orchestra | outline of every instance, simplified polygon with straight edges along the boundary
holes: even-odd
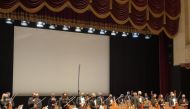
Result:
[[[63,93],[59,99],[58,100],[54,93],[53,92],[47,102],[47,106],[43,107],[42,108],[42,103],[45,98],[41,99],[40,98],[39,93],[35,92],[31,94],[33,95],[28,99],[28,108],[31,109],[188,109],[188,106],[189,102],[185,94],[179,95],[179,97],[176,97],[176,95],[174,92],[170,92],[169,96],[164,98],[163,94],[159,94],[158,98],[156,93],[150,93],[150,96],[145,92],[143,97],[142,91],[135,92],[135,91],[131,93],[129,91],[125,94],[127,95],[121,94],[117,98],[111,94],[110,93],[107,97],[102,95],[102,93],[99,93],[96,97],[96,93],[88,94],[84,94],[83,92],[78,96],[73,96],[69,97],[67,93]],[[14,107],[14,97],[10,97],[10,92],[6,92],[1,95],[0,109],[22,109],[24,105],[19,105],[18,108]]]

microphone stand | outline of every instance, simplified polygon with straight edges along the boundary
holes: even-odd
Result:
[[[78,101],[77,108],[79,108],[79,98],[80,100],[79,96],[80,90],[79,91],[80,87],[79,88],[80,84],[80,65],[79,63],[78,70]]]

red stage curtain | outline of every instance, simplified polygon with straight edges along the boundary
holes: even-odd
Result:
[[[178,30],[179,25],[180,11],[180,0],[0,0],[0,18],[4,18],[9,17],[18,20],[30,20],[28,21],[42,20],[48,23],[61,24],[76,25],[86,27],[93,27],[97,29],[103,29],[121,31],[134,32],[132,31],[141,32],[147,31],[153,34],[158,34],[164,31],[170,38],[174,37]]]

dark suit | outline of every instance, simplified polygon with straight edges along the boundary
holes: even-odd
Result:
[[[179,105],[181,106],[188,107],[188,103],[189,103],[187,99],[185,98],[183,98],[179,100]]]
[[[56,98],[54,99],[50,98],[48,101],[48,109],[54,109],[57,104],[57,102]]]
[[[169,106],[174,107],[177,102],[177,98],[175,97],[171,97],[169,100]]]
[[[131,102],[135,107],[136,108],[137,108],[138,102],[138,98],[136,96],[132,96],[131,98]]]
[[[34,109],[34,105],[37,105],[37,108],[40,109],[42,108],[42,102],[39,102],[42,100],[39,98],[30,97],[28,100],[28,105],[30,109]]]
[[[63,108],[61,109],[66,109],[67,108],[66,104],[69,102],[69,98],[68,97],[64,98],[60,97],[59,100],[59,106]]]
[[[6,109],[8,107],[9,103],[13,104],[11,105],[14,106],[14,103],[11,98],[3,97],[5,98],[1,99],[1,107],[2,109]]]
[[[94,97],[90,99],[89,104],[91,109],[96,109],[97,103],[97,101],[95,97]]]

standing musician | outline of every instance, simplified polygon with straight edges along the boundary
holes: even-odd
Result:
[[[160,109],[164,109],[165,103],[165,101],[162,94],[160,94],[158,98],[158,103],[160,107]]]
[[[3,93],[1,99],[1,106],[2,104],[1,109],[12,109],[14,104],[13,101],[13,100],[10,96],[10,92],[5,92],[7,93]]]
[[[31,95],[33,96],[29,98],[28,101],[28,105],[30,109],[41,109],[42,107],[42,103],[40,97],[39,99],[39,94],[36,92],[35,92]]]
[[[188,109],[188,103],[189,103],[187,99],[186,98],[185,94],[182,94],[182,97],[179,101],[179,105],[183,107],[184,109]]]
[[[57,106],[57,100],[54,93],[53,94],[52,92],[51,97],[48,101],[48,109],[55,109]]]
[[[68,109],[69,105],[66,104],[70,101],[69,100],[67,93],[63,93],[61,97],[59,99],[59,107],[62,107],[62,109]]]

